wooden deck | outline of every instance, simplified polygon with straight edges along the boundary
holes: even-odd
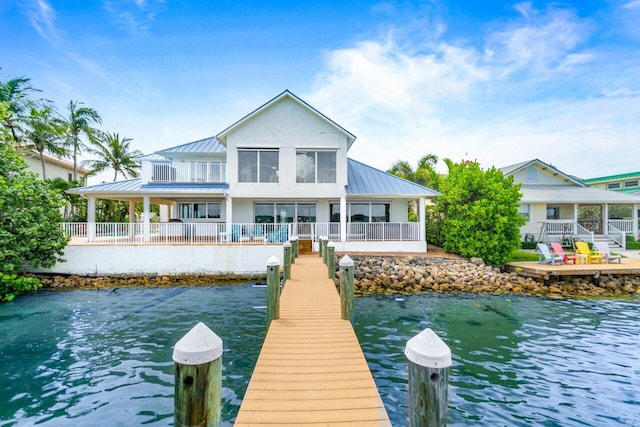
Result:
[[[611,263],[577,264],[565,264],[561,265],[541,264],[534,262],[519,262],[511,263],[506,266],[506,270],[511,272],[516,271],[523,275],[547,280],[554,276],[591,276],[598,277],[601,275],[636,275],[640,274],[640,258],[623,258],[621,263],[615,262]]]
[[[300,256],[292,266],[291,277],[286,283],[280,301],[280,319],[272,321],[247,390],[236,419],[235,426],[391,426],[390,422],[354,331],[349,321],[341,320],[339,296],[332,281],[328,279],[326,267],[317,255]]]

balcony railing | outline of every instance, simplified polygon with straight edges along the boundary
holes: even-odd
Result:
[[[186,162],[184,163],[151,163],[150,168],[150,177],[149,182],[156,183],[219,183],[226,182],[226,162]]]
[[[334,241],[340,241],[340,223],[234,223],[228,230],[227,223],[187,223],[171,222],[169,223],[149,223],[145,234],[145,223],[60,223],[61,227],[71,239],[71,244],[95,244],[114,245],[137,244],[204,244],[208,245],[227,244],[282,244],[294,236],[307,240],[317,240],[321,236],[325,236]],[[346,241],[420,241],[420,225],[414,221],[410,223],[347,223]]]

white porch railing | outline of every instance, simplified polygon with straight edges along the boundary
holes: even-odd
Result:
[[[589,230],[577,223],[575,223],[575,231],[574,236],[578,238],[580,240],[589,242],[593,243],[595,241],[594,238],[594,232],[593,232]]]
[[[188,182],[211,183],[219,183],[226,182],[226,162],[186,162],[184,163],[152,163],[150,172],[151,174],[149,182],[156,183],[183,183]]]
[[[613,225],[613,221],[609,221],[607,228],[607,235],[622,247],[623,250],[626,249],[626,233]]]
[[[608,220],[608,225],[613,227],[619,231],[624,233],[633,235],[634,231],[633,222],[633,220]]]
[[[340,241],[340,223],[282,223],[278,224],[268,223],[234,223],[229,230],[226,223],[187,223],[171,222],[169,223],[149,223],[147,234],[143,223],[96,223],[92,225],[87,223],[60,223],[61,228],[71,237],[71,244],[104,244],[108,245],[133,244],[282,244],[295,235],[301,239],[316,240],[321,236],[325,236],[334,241]],[[395,223],[347,223],[347,241],[420,241],[420,224],[415,222],[405,223],[397,222]]]

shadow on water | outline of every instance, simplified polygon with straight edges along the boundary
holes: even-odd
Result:
[[[559,426],[574,425],[640,425],[640,393],[632,379],[640,375],[640,357],[635,337],[640,329],[639,302],[549,300],[535,297],[456,294],[403,296],[401,297],[368,297],[357,299],[354,324],[368,362],[394,426],[406,426],[407,410],[407,363],[403,353],[406,341],[426,328],[432,328],[451,348],[454,363],[450,373],[449,425]]]

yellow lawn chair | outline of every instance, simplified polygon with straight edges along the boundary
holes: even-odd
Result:
[[[576,249],[576,253],[579,262],[584,263],[585,261],[590,264],[595,262],[602,263],[603,261],[602,253],[598,251],[594,251],[590,250],[588,244],[585,242],[575,241]]]

